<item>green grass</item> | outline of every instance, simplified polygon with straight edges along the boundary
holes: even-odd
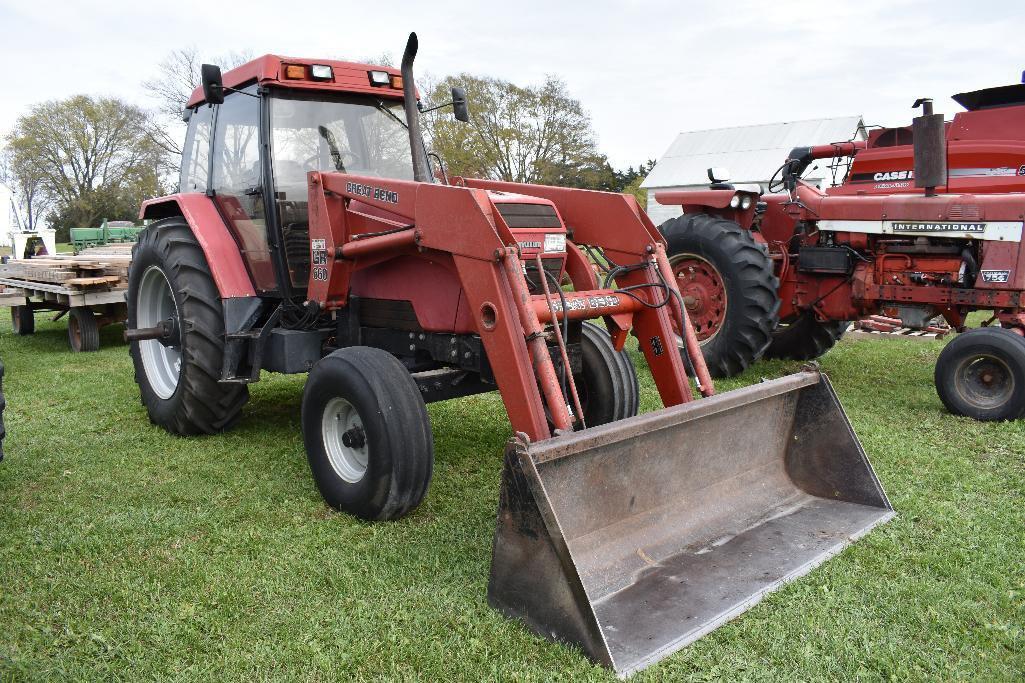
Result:
[[[6,318],[0,325],[0,355],[7,366],[7,458],[0,466],[0,679],[402,680],[612,680],[574,650],[536,637],[489,609],[485,600],[502,446],[511,431],[497,396],[479,396],[429,407],[436,436],[437,465],[429,496],[416,514],[396,523],[366,524],[324,508],[307,470],[299,429],[301,377],[270,376],[255,386],[240,427],[225,435],[184,440],[150,426],[140,404],[118,327],[104,329],[102,352],[74,356],[67,350],[64,322],[44,323],[33,338],[12,338]],[[906,341],[844,341],[823,360],[899,516],[809,575],[772,595],[743,616],[638,676],[636,680],[1021,680],[1025,672],[1025,424],[980,424],[944,413],[932,387],[932,364],[943,343]],[[724,388],[783,374],[798,364],[762,363]],[[659,406],[650,378],[640,361],[645,410]]]

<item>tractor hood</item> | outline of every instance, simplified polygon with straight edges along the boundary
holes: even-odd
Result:
[[[565,255],[567,230],[554,204],[548,200],[527,195],[494,191],[489,191],[488,195],[495,206],[499,216],[506,224],[516,239],[523,259],[534,259],[538,253],[553,257]]]

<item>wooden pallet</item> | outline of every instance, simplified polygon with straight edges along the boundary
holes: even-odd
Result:
[[[896,327],[891,330],[885,330],[873,329],[862,327],[854,327],[845,334],[845,338],[858,339],[874,339],[893,338],[912,339],[928,341],[941,339],[949,334],[950,330],[929,331],[925,330],[920,330],[904,327]]]

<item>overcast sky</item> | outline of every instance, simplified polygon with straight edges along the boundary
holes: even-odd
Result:
[[[938,110],[950,115],[959,108],[947,97],[956,92],[1020,81],[1025,65],[1025,0],[946,1],[859,0],[855,2],[685,2],[681,1],[495,2],[349,2],[345,0],[236,3],[186,0],[172,2],[0,0],[0,52],[6,84],[0,102],[0,132],[7,132],[32,103],[78,94],[113,95],[150,106],[139,84],[154,74],[161,59],[174,48],[191,44],[207,55],[246,50],[303,57],[338,56],[353,58],[390,53],[398,60],[408,32],[415,29],[421,39],[417,70],[438,77],[462,71],[499,77],[521,84],[539,83],[547,73],[559,76],[590,113],[601,149],[618,168],[661,155],[679,131],[863,113],[868,124],[907,124],[915,97],[933,96]]]

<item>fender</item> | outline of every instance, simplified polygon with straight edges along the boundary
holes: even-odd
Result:
[[[752,227],[759,198],[757,193],[739,189],[676,190],[656,192],[655,197],[656,202],[663,205],[676,205],[681,206],[683,213],[703,213],[728,219],[748,230]],[[751,201],[748,209],[734,208],[729,205],[734,197],[738,195],[742,197],[750,197]]]
[[[160,219],[179,214],[185,218],[203,251],[215,282],[222,299],[238,297],[254,297],[257,293],[243,261],[239,247],[210,198],[201,193],[188,193],[171,195],[144,201],[140,210],[139,219]]]

